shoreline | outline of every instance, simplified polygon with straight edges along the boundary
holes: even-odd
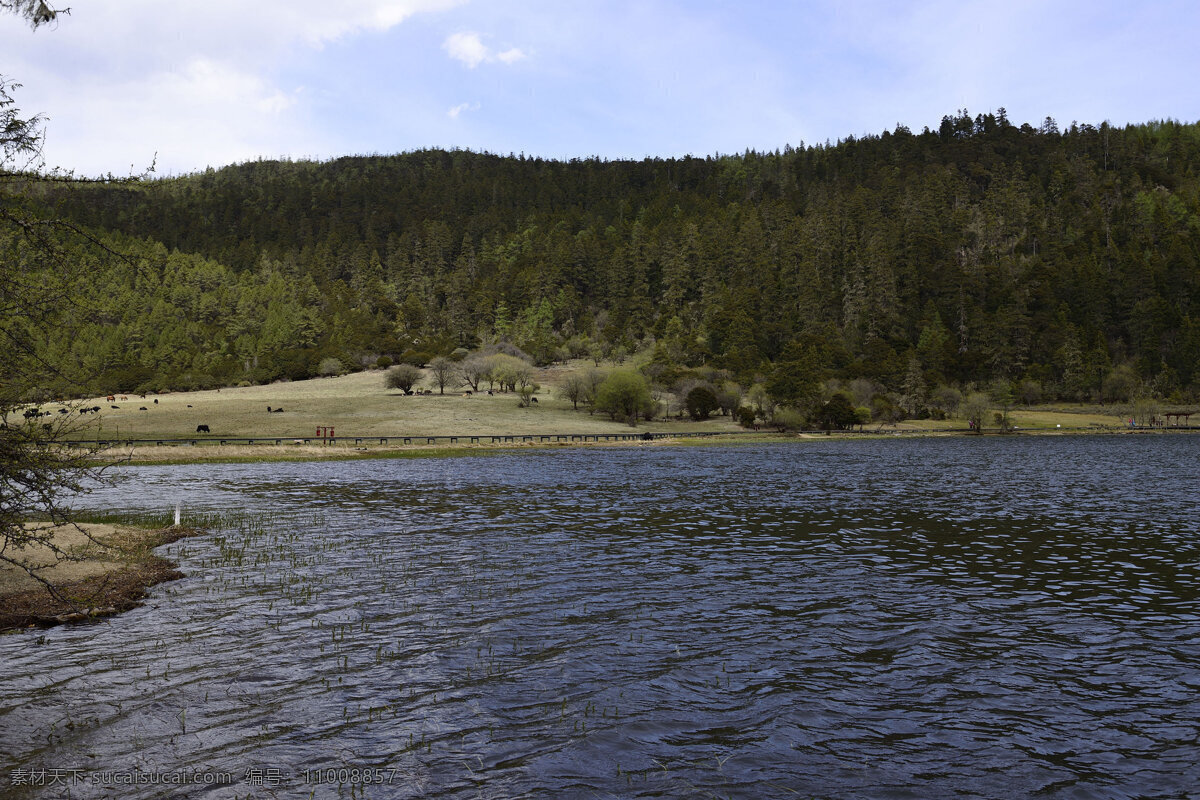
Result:
[[[80,523],[58,527],[77,532],[76,541],[81,537],[88,539],[69,560],[58,559],[34,568],[51,574],[46,576],[61,597],[57,597],[44,586],[14,566],[6,565],[0,575],[0,634],[35,628],[43,629],[59,625],[97,620],[139,607],[151,586],[185,577],[175,563],[153,553],[154,548],[190,536],[203,535],[205,531],[183,526],[152,530],[129,527]],[[55,578],[54,571],[65,569],[67,577]]]
[[[701,435],[674,436],[668,433],[656,433],[653,440],[621,439],[597,441],[535,441],[537,434],[506,438],[526,438],[530,441],[459,444],[361,444],[337,442],[329,444],[262,444],[136,445],[130,446],[116,442],[108,452],[117,456],[116,466],[164,466],[206,463],[264,463],[487,456],[499,453],[539,451],[564,448],[618,447],[631,448],[657,447],[736,446],[830,440],[912,439],[957,437],[964,438],[1040,436],[1118,435],[1158,435],[1198,433],[1198,428],[1112,428],[1025,428],[1011,431],[989,430],[977,433],[954,429],[918,428],[897,428],[880,430],[782,433],[774,432],[706,432]],[[598,434],[598,438],[616,434]],[[429,438],[414,435],[412,439]]]

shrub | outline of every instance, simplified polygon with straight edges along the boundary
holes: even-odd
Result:
[[[856,424],[858,419],[852,399],[849,395],[843,392],[837,392],[817,409],[814,415],[815,421],[825,430],[835,429],[842,430],[847,429]]]
[[[624,418],[631,426],[635,426],[640,415],[648,419],[653,415],[653,400],[648,386],[643,376],[636,372],[627,370],[616,370],[609,374],[597,388],[595,405],[597,409],[609,413],[613,419]]]
[[[406,393],[412,390],[413,386],[420,380],[421,370],[409,364],[400,364],[389,369],[386,374],[385,381],[387,388],[398,389]]]
[[[772,426],[777,428],[780,432],[784,432],[798,430],[802,428],[804,423],[804,415],[796,409],[786,406],[778,406],[775,410],[771,418],[770,422]]]
[[[685,402],[688,413],[695,421],[706,420],[719,407],[716,395],[706,386],[701,385],[693,388],[687,393]]]
[[[341,375],[345,373],[345,368],[341,360],[335,357],[327,357],[321,360],[318,369],[318,374],[323,377],[328,377]]]
[[[990,400],[986,394],[977,392],[971,394],[963,404],[961,413],[967,421],[970,428],[976,433],[982,433],[983,423],[985,414],[991,407]]]
[[[744,406],[737,408],[738,424],[744,428],[755,428],[756,416],[752,408]]]
[[[423,367],[434,357],[433,353],[423,350],[407,349],[400,357],[400,362],[406,364],[419,368]]]
[[[388,356],[384,355],[379,357],[376,361],[375,366],[380,369],[386,369],[392,366],[393,360]]]
[[[456,384],[458,370],[454,362],[447,358],[439,356],[431,361],[429,367],[432,381],[438,388],[440,394],[444,394],[444,389],[450,385],[452,389]]]

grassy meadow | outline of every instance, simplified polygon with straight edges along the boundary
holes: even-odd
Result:
[[[85,399],[81,405],[102,407],[98,419],[76,438],[197,438],[312,438],[320,427],[334,427],[337,437],[460,436],[514,434],[630,433],[629,425],[611,420],[604,414],[589,415],[586,410],[574,411],[570,402],[559,399],[554,391],[563,375],[581,365],[566,365],[537,370],[536,380],[541,387],[535,396],[538,402],[521,409],[516,394],[479,392],[466,397],[461,389],[438,394],[406,396],[385,386],[385,371],[373,370],[336,377],[245,387],[141,397],[133,395],[111,402],[102,397]],[[638,431],[733,431],[739,429],[729,417],[715,417],[701,423],[674,420],[639,423]],[[196,434],[196,427],[207,424],[211,434]],[[56,412],[58,404],[46,404],[44,409]]]
[[[463,389],[410,396],[386,387],[384,370],[372,370],[335,377],[214,390],[146,396],[126,395],[110,401],[103,397],[85,399],[78,405],[101,408],[100,414],[80,418],[85,425],[74,438],[115,440],[194,439],[200,444],[217,444],[221,439],[276,438],[287,440],[279,446],[262,444],[196,448],[167,443],[161,446],[140,444],[127,456],[134,461],[249,460],[303,459],[412,453],[451,455],[489,445],[416,442],[406,447],[396,437],[534,435],[609,434],[649,431],[660,434],[709,433],[746,433],[727,416],[715,416],[701,423],[675,417],[639,423],[636,430],[603,414],[573,410],[570,402],[559,398],[556,390],[567,373],[590,365],[582,362],[537,369],[537,403],[521,408],[516,394],[476,392],[468,396]],[[1126,430],[1120,407],[1056,406],[1012,409],[1009,417],[1019,432],[1036,433]],[[964,429],[964,420],[911,420],[892,425],[868,424],[861,433],[922,435]],[[333,428],[338,442],[333,446],[324,445],[317,435],[318,428]],[[50,403],[42,407],[53,413],[66,406]],[[379,437],[393,438],[386,446],[378,444]],[[199,425],[207,425],[210,433],[196,433]],[[772,434],[764,426],[762,438]]]

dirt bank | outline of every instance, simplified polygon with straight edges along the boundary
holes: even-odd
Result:
[[[203,531],[184,527],[149,530],[102,524],[60,525],[49,531],[53,545],[69,555],[65,558],[55,555],[50,547],[36,545],[9,553],[54,587],[53,592],[23,569],[8,563],[0,564],[0,631],[31,627],[44,627],[107,616],[136,607],[145,596],[148,587],[184,576],[173,563],[154,554],[153,548]],[[29,527],[49,528],[45,523],[32,523]]]

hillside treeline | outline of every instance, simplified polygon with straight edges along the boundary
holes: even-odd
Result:
[[[133,185],[47,186],[39,196],[54,212],[103,237],[124,258],[97,258],[81,291],[90,314],[46,341],[46,352],[97,389],[129,391],[306,377],[332,356],[352,368],[384,359],[419,361],[505,339],[544,363],[571,355],[649,352],[660,376],[713,368],[742,384],[790,385],[797,400],[823,381],[865,379],[896,393],[936,387],[1034,386],[1042,398],[1124,400],[1134,393],[1192,400],[1200,388],[1200,125],[1168,122],[1124,126],[1014,126],[1003,115],[960,113],[918,134],[905,129],[829,144],[706,158],[555,161],[450,150],[344,158],[324,163],[261,161]]]

